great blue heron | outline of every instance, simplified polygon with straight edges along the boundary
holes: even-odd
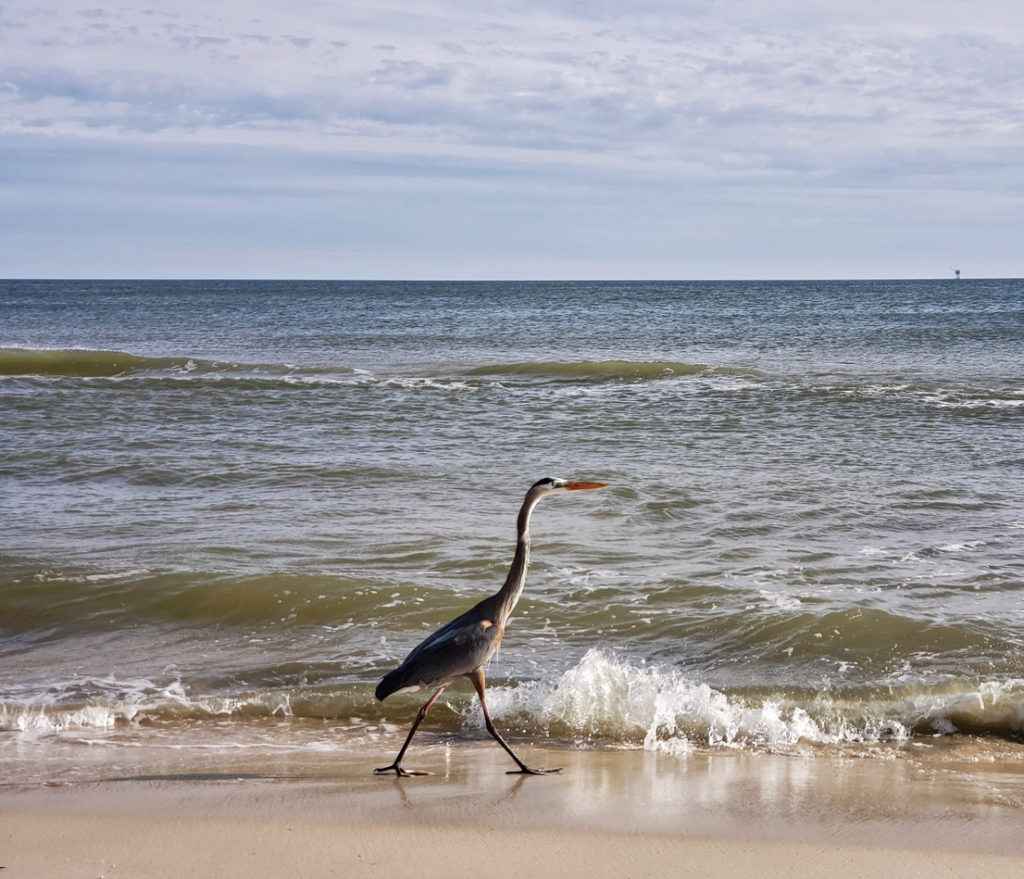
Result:
[[[514,752],[493,726],[486,704],[484,666],[496,651],[510,616],[524,588],[530,552],[529,526],[532,512],[539,501],[550,495],[605,487],[603,483],[546,478],[538,481],[528,490],[517,518],[517,545],[508,576],[500,590],[436,631],[411,651],[399,667],[387,674],[376,688],[376,698],[382,700],[395,693],[433,687],[435,692],[419,711],[393,764],[375,770],[377,774],[391,772],[403,777],[428,774],[402,768],[401,762],[416,730],[431,707],[447,686],[459,677],[468,677],[478,694],[487,730],[519,766],[508,774],[541,774],[560,770],[535,770],[528,767]]]

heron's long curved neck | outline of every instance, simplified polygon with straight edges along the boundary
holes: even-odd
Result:
[[[495,614],[495,623],[504,628],[522,593],[525,584],[530,552],[530,538],[529,527],[533,510],[543,495],[527,495],[517,519],[517,542],[514,557],[504,585],[494,597],[497,603]]]

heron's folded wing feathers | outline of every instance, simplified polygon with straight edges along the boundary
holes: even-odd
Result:
[[[436,632],[415,648],[397,669],[387,675],[378,688],[378,699],[400,690],[413,687],[437,687],[450,682],[456,678],[470,673],[484,664],[493,655],[503,631],[489,620],[476,620],[465,622],[459,618]]]

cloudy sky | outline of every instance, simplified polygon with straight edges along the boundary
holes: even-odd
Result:
[[[0,277],[545,278],[702,278],[949,277],[956,266],[967,276],[1024,276],[1024,3],[1016,0],[327,0],[137,0],[0,0]]]

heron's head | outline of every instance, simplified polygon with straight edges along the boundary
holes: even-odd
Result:
[[[606,483],[570,480],[558,478],[546,477],[536,482],[528,492],[542,497],[554,494],[559,494],[568,492],[602,488],[606,486]]]

